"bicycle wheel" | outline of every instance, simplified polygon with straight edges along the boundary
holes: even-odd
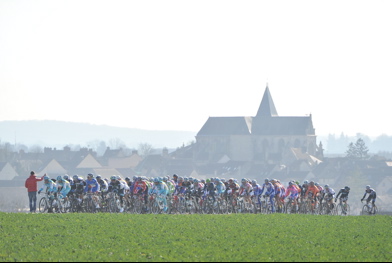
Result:
[[[47,213],[48,211],[48,205],[45,197],[42,197],[39,202],[39,204],[38,209],[40,213]]]
[[[362,215],[366,215],[370,214],[370,211],[368,205],[364,205],[362,211]]]
[[[220,207],[220,213],[223,214],[227,214],[228,212],[228,206],[226,200],[222,199],[220,202],[219,209]]]
[[[374,205],[371,210],[371,214],[374,215],[376,215],[378,213],[378,209],[376,205]]]

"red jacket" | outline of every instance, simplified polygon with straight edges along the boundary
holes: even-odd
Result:
[[[37,190],[37,182],[41,181],[45,178],[44,177],[38,178],[34,175],[30,175],[30,176],[27,180],[26,178],[25,186],[28,190],[28,192],[36,192]]]

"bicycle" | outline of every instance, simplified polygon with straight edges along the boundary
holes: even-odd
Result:
[[[40,199],[38,207],[38,211],[41,213],[46,213],[53,212],[53,205],[54,195],[51,193],[45,193],[45,195]]]
[[[264,200],[261,201],[261,213],[266,214],[271,214],[272,212],[272,204],[270,200],[270,197],[265,195],[263,197]]]
[[[297,203],[297,205],[295,205],[295,199],[291,198],[289,198],[288,201],[284,207],[285,213],[290,214],[295,214],[299,212],[299,208]]]
[[[370,202],[367,201],[365,205],[363,207],[362,211],[362,215],[366,214],[371,215],[376,215],[378,213],[378,209],[376,205],[375,204],[369,205]],[[363,201],[360,202],[363,203]]]
[[[346,216],[350,214],[350,206],[346,203],[348,202],[344,202],[344,204],[341,198],[339,200],[339,204],[336,205],[336,213],[337,215]]]

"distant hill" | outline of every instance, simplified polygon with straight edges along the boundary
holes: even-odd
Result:
[[[11,143],[23,144],[27,146],[38,145],[52,147],[62,147],[68,145],[80,145],[86,147],[88,143],[96,140],[103,141],[107,143],[111,140],[118,139],[125,143],[127,147],[133,148],[137,148],[140,143],[146,143],[150,144],[155,148],[163,147],[176,148],[195,140],[197,132],[185,131],[171,131],[147,130],[128,128],[115,127],[103,125],[95,125],[84,123],[80,123],[57,121],[0,121],[0,143],[8,142]]]

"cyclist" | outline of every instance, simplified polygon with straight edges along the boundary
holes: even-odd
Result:
[[[94,175],[90,173],[87,176],[86,185],[84,189],[84,193],[86,194],[88,192],[93,194],[93,200],[95,203],[97,209],[101,208],[99,206],[98,197],[96,196],[99,192],[100,185],[94,177]]]
[[[290,200],[293,200],[295,208],[295,211],[298,212],[298,203],[297,201],[299,193],[298,190],[300,188],[296,187],[295,183],[294,183],[290,181],[285,193],[284,200],[288,195]]]
[[[57,197],[60,199],[66,199],[69,192],[70,192],[71,188],[70,183],[61,176],[58,176],[56,181],[58,188],[58,192],[61,194]]]
[[[233,178],[230,178],[228,181],[228,186],[229,190],[227,192],[229,199],[231,198],[232,203],[234,199],[234,201],[233,205],[237,205],[236,201],[235,201],[238,194],[238,191],[240,187],[235,181]]]
[[[46,190],[45,190],[50,199],[52,200],[54,199],[54,195],[56,195],[57,190],[57,186],[48,176],[44,176],[44,183],[40,190],[38,192],[39,195],[46,186]],[[49,212],[53,212],[52,207],[51,209],[50,207]],[[51,205],[55,205],[54,203]]]
[[[83,178],[77,175],[74,175],[73,178],[73,185],[71,185],[71,192],[72,190],[75,194],[79,203],[83,202],[82,201],[84,188],[86,185],[86,184]]]
[[[203,193],[204,188],[204,184],[200,181],[198,179],[194,179],[193,195],[196,197],[196,202],[201,205],[201,200]]]
[[[252,180],[252,184],[251,182],[253,189],[253,194],[254,198],[258,199],[257,200],[257,203],[260,204],[261,204],[261,200],[260,199],[261,195],[261,191],[262,189],[260,185],[258,184],[256,180]]]
[[[319,193],[319,188],[315,185],[314,181],[310,181],[309,186],[308,184],[307,190],[304,196],[312,201],[312,209],[314,212],[314,209],[317,203],[317,197]]]
[[[73,180],[72,177],[68,177],[70,176],[66,174],[63,176],[63,180],[64,179],[70,183],[71,186],[73,184]]]
[[[167,207],[167,200],[166,198],[169,191],[168,186],[163,182],[161,178],[155,178],[154,180],[154,184],[152,192],[152,194],[157,194],[157,197],[162,199],[164,206],[163,211],[166,212],[168,208]]]
[[[108,193],[117,193],[120,199],[120,204],[121,208],[120,209],[120,213],[124,212],[124,200],[123,200],[125,192],[125,185],[121,182],[118,180],[117,176],[111,176],[110,179],[111,180],[108,186]]]
[[[206,179],[205,192],[205,196],[211,196],[213,198],[213,202],[217,201],[216,200],[215,197],[215,193],[216,187],[214,183],[214,182],[209,179]]]
[[[301,200],[302,203],[304,201],[302,200],[306,197],[306,193],[308,189],[309,185],[308,179],[307,181],[306,179],[301,187],[300,185],[301,190],[300,194]]]
[[[324,198],[327,201],[331,208],[335,207],[333,202],[335,193],[334,189],[330,188],[329,185],[325,185],[323,191],[321,191],[321,202]]]
[[[275,201],[278,207],[278,211],[280,211],[283,207],[284,203],[284,199],[286,190],[284,186],[280,183],[280,181],[276,179],[272,179],[271,182],[273,184],[275,192]]]
[[[274,202],[275,190],[273,185],[268,178],[264,180],[266,181],[265,182],[262,187],[261,194],[263,194],[265,188],[266,190],[266,192],[264,196],[262,197],[269,197],[270,199],[271,206],[272,210],[271,210],[274,214],[275,210],[275,206]]]
[[[100,187],[99,186],[100,190],[102,199],[105,200],[108,189],[108,184],[105,180],[104,181],[100,175],[97,175],[96,178],[97,181]]]
[[[146,206],[148,202],[148,190],[149,188],[147,182],[142,179],[142,177],[138,177],[137,180],[134,185],[133,194],[136,195],[143,195],[141,196],[145,199],[144,200]]]
[[[53,182],[48,176],[44,176],[44,184],[38,192],[39,195],[46,186],[46,190],[45,190],[48,195],[53,194],[55,194],[57,191],[57,187],[56,183]]]
[[[335,202],[337,202],[338,197],[340,201],[339,201],[342,206],[343,203],[345,208],[347,207],[347,203],[348,197],[350,191],[350,187],[346,186],[344,188],[340,189],[340,190],[337,195],[335,199]],[[345,211],[342,212],[345,214],[347,214],[347,212]],[[340,195],[340,199],[339,197]]]
[[[248,179],[244,178],[242,179],[241,180],[241,185],[239,189],[239,194],[240,196],[244,196],[245,201],[251,206],[252,203],[251,198],[251,193],[253,192],[253,188],[251,184],[249,183]]]
[[[222,179],[216,178],[215,181],[216,188],[218,197],[218,199],[221,199],[223,196],[225,192],[226,188],[225,184],[220,180]]]
[[[169,179],[167,175],[166,177],[163,177],[163,182],[167,185],[168,189],[168,194],[167,194],[170,198],[170,194],[171,196],[174,192],[175,188],[174,182],[171,180],[169,180],[170,176]]]
[[[376,191],[369,186],[371,185],[367,185],[366,188],[365,193],[362,199],[361,198],[361,203],[365,198],[368,193],[369,195],[367,199],[367,206],[371,209],[375,206],[376,196],[377,198]],[[371,207],[369,204],[371,200],[372,204]]]

